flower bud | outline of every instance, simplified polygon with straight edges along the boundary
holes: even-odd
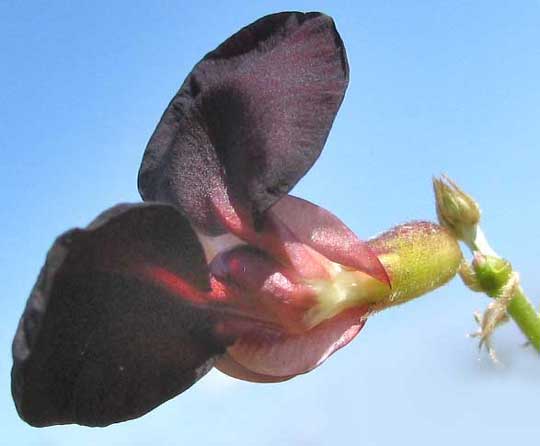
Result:
[[[450,178],[443,176],[441,179],[434,178],[433,183],[436,201],[437,214],[440,224],[449,230],[457,238],[469,242],[474,240],[476,227],[480,219],[480,209],[476,201],[457,186]]]

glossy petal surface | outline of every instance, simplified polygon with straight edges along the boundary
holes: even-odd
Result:
[[[236,361],[227,353],[226,353],[216,362],[215,367],[224,373],[232,377],[246,381],[258,383],[272,383],[283,382],[293,378],[297,375],[285,376],[275,376],[259,374],[252,371],[243,366]]]
[[[198,290],[208,288],[208,274],[201,248],[187,221],[172,206],[156,204],[118,206],[103,214],[85,230],[70,230],[58,238],[49,252],[46,262],[28,301],[17,331],[13,346],[12,391],[20,416],[34,426],[69,423],[102,426],[140,416],[189,387],[209,370],[218,356],[224,352],[224,347],[214,339],[212,316],[177,296],[137,275],[142,266],[157,265],[173,272]]]
[[[364,325],[363,317],[367,310],[363,308],[352,308],[302,334],[292,335],[284,331],[266,330],[258,330],[240,337],[227,351],[229,357],[234,361],[235,365],[241,366],[240,372],[232,367],[225,367],[220,370],[233,376],[241,377],[242,368],[254,373],[255,378],[245,375],[248,380],[256,380],[257,376],[275,377],[276,382],[311,370],[321,364],[332,354],[349,343],[358,333]]]
[[[342,221],[328,211],[305,200],[293,196],[287,195],[276,203],[269,212],[271,218],[277,219],[290,230],[293,235],[301,242],[328,259],[351,269],[364,272],[384,283],[390,283],[387,273],[377,256],[367,244],[359,239]]]
[[[243,297],[239,304],[255,303],[256,308],[251,314],[260,315],[257,320],[284,327],[290,332],[302,332],[306,329],[303,319],[304,315],[316,302],[314,289],[309,286],[294,272],[280,264],[258,249],[244,245],[223,253],[214,259],[210,266],[212,274],[236,288],[238,295]]]
[[[221,219],[216,216],[216,210],[228,204],[257,220],[260,215],[293,187],[319,156],[343,97],[348,81],[348,68],[344,46],[331,18],[318,13],[305,14],[294,12],[266,16],[241,30],[203,58],[195,67],[167,108],[147,147],[139,174],[139,189],[144,200],[166,201],[177,205],[197,227],[208,233],[216,234],[224,232]]]

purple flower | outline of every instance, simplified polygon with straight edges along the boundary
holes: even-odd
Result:
[[[319,13],[292,13],[269,15],[244,28],[206,55],[194,68],[168,106],[145,151],[139,175],[139,189],[145,203],[119,205],[104,212],[86,228],[69,230],[55,241],[26,306],[13,345],[12,392],[20,416],[34,426],[70,423],[101,426],[138,417],[191,386],[214,366],[228,374],[249,381],[280,382],[314,368],[349,341],[363,328],[366,305],[344,307],[329,313],[317,312],[325,284],[332,284],[341,273],[389,285],[388,274],[373,251],[330,212],[287,194],[319,156],[348,85],[348,66],[344,46],[331,18]]]

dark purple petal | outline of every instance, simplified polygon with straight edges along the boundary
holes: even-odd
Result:
[[[138,271],[147,267],[161,267],[181,278],[195,289],[205,291],[209,286],[208,272],[202,250],[188,222],[172,206],[159,204],[120,205],[106,212],[87,228],[68,231],[58,238],[49,252],[46,262],[28,301],[13,343],[12,393],[20,416],[34,426],[73,423],[94,426],[102,426],[140,416],[186,389],[206,373],[224,351],[224,346],[213,335],[214,320],[208,312],[189,303],[189,298],[170,293],[139,275]]]
[[[191,221],[206,232],[216,234],[224,231],[222,224],[216,216],[216,208],[223,204],[225,195],[234,207],[256,218],[292,188],[319,156],[343,97],[348,81],[348,67],[343,44],[331,18],[322,14],[290,12],[267,16],[240,30],[197,64],[167,108],[147,147],[139,174],[139,189],[144,200],[166,201],[179,206]]]

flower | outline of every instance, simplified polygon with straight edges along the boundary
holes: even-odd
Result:
[[[348,66],[344,46],[331,18],[319,13],[291,13],[269,15],[242,29],[200,60],[169,104],[146,148],[139,174],[139,189],[144,203],[118,205],[98,216],[87,228],[70,230],[55,240],[26,306],[13,343],[12,393],[20,416],[34,426],[73,423],[100,427],[141,416],[191,386],[214,366],[233,377],[258,382],[279,382],[311,370],[357,335],[370,312],[407,300],[448,281],[460,261],[455,241],[440,227],[427,223],[409,224],[366,243],[361,241],[338,219],[329,212],[288,193],[319,156],[348,84]],[[427,264],[432,264],[442,248],[448,255],[437,278],[425,274]],[[427,253],[417,251],[426,239],[435,240]],[[405,279],[418,281],[403,293]],[[407,250],[407,266],[400,260]]]

